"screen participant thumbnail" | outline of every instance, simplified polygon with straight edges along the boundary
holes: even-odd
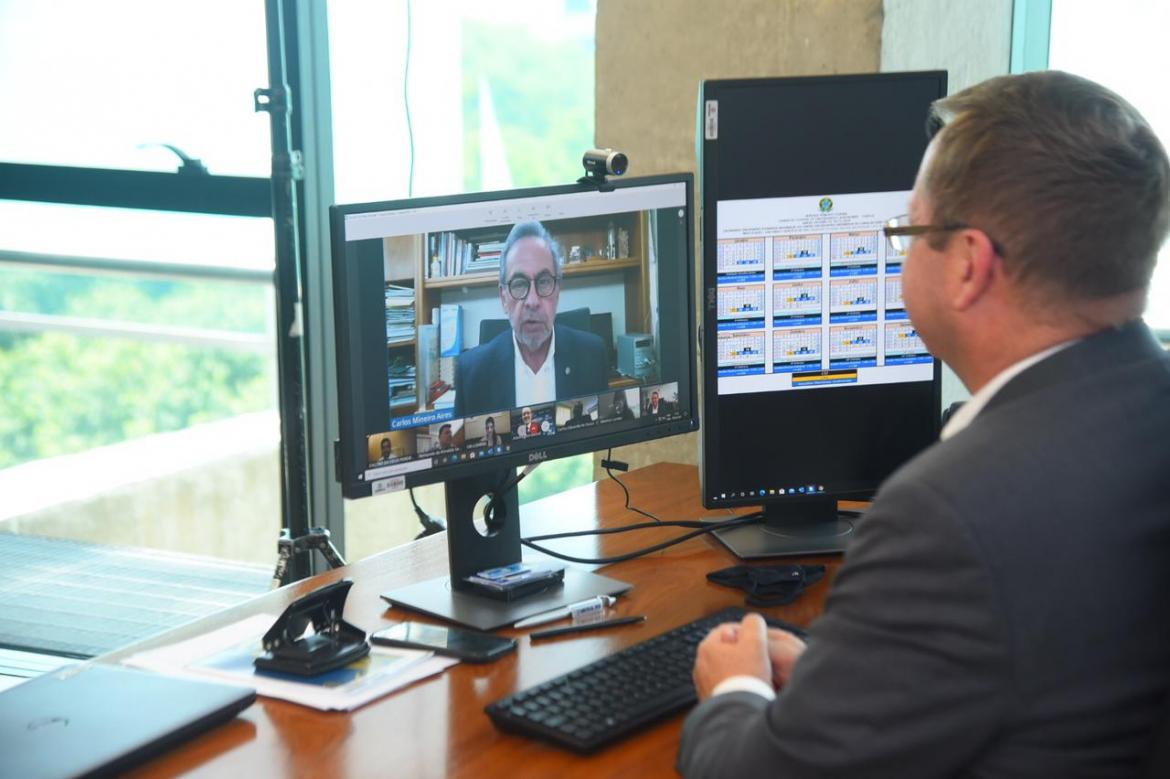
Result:
[[[599,403],[598,396],[587,396],[587,397],[558,402],[556,410],[556,422],[558,430],[563,431],[587,426],[597,423],[599,415]]]
[[[554,435],[556,431],[555,410],[555,404],[525,406],[511,413],[511,426],[514,433],[514,439],[530,439]]]
[[[463,420],[455,419],[449,421],[430,425],[422,428],[416,428],[417,452],[422,455],[449,453],[462,448],[464,441]]]
[[[611,393],[606,393],[600,396],[600,418],[602,422],[630,421],[638,418],[640,414],[640,403],[639,388],[616,389]]]
[[[409,430],[398,430],[385,432],[367,436],[367,464],[371,466],[388,464],[411,459],[417,454],[415,431]]]
[[[465,446],[469,449],[482,449],[489,453],[496,454],[507,450],[512,438],[511,429],[511,415],[505,411],[496,413],[472,417],[465,420],[464,428]]]
[[[659,419],[671,417],[678,411],[678,382],[670,382],[670,383],[648,386],[642,389],[642,417]]]

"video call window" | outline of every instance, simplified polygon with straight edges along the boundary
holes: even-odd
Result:
[[[391,354],[387,364],[391,416],[423,422],[428,412],[445,412],[463,418],[544,402],[601,393],[618,383],[654,381],[661,357],[652,319],[655,292],[646,271],[654,260],[658,217],[652,212],[643,210],[559,219],[531,219],[504,224],[383,238],[387,341]],[[420,266],[426,271],[415,287],[408,283]]]
[[[446,202],[399,208],[389,202],[344,217],[344,259],[353,282],[345,293],[363,305],[348,316],[363,332],[362,351],[363,378],[361,403],[373,412],[370,427],[413,432],[398,450],[412,449],[417,465],[430,467],[473,458],[472,451],[496,448],[485,441],[490,426],[507,451],[522,440],[545,439],[563,430],[598,430],[602,420],[641,419],[643,398],[639,387],[676,381],[686,373],[686,332],[674,326],[682,315],[676,269],[687,258],[689,233],[686,185],[679,181],[618,188],[611,192],[575,191]],[[366,474],[366,479],[417,471],[395,462],[396,470]],[[370,444],[369,464],[382,464],[380,445]],[[380,282],[376,304],[372,293]]]

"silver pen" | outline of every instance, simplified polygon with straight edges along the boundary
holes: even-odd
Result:
[[[600,611],[616,603],[616,596],[600,595],[591,598],[524,618],[514,623],[513,628],[521,628],[539,625],[558,620],[571,615],[575,616]]]

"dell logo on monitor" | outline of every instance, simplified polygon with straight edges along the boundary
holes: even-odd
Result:
[[[535,452],[529,454],[528,459],[528,463],[536,463],[548,460],[548,453],[544,450]]]

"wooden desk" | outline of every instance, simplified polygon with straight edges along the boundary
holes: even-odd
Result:
[[[496,776],[615,777],[672,776],[683,714],[587,758],[497,730],[483,712],[485,704],[726,606],[744,604],[743,592],[707,583],[707,572],[738,563],[717,541],[704,536],[658,553],[605,568],[605,573],[636,585],[617,605],[618,614],[647,614],[646,623],[533,644],[521,637],[517,651],[490,665],[462,664],[350,713],[327,713],[264,697],[233,722],[202,736],[138,769],[131,776],[263,777],[278,776],[347,777],[492,777]],[[355,581],[347,602],[346,619],[370,632],[414,614],[386,608],[378,593],[446,572],[446,540],[436,536],[399,547],[278,591],[104,658],[112,661],[137,651],[201,633],[254,613],[279,613],[291,600],[330,581],[348,576]],[[625,510],[622,492],[614,482],[605,480],[527,505],[522,512],[523,535],[637,523],[644,518]],[[634,505],[668,519],[691,519],[718,514],[701,508],[695,467],[660,463],[625,475]],[[589,557],[612,556],[670,538],[685,530],[668,528],[557,543],[557,550]],[[830,556],[806,560],[827,563],[830,573],[792,605],[766,611],[802,626],[818,615],[841,558]],[[525,636],[529,631],[504,631],[510,635]]]

